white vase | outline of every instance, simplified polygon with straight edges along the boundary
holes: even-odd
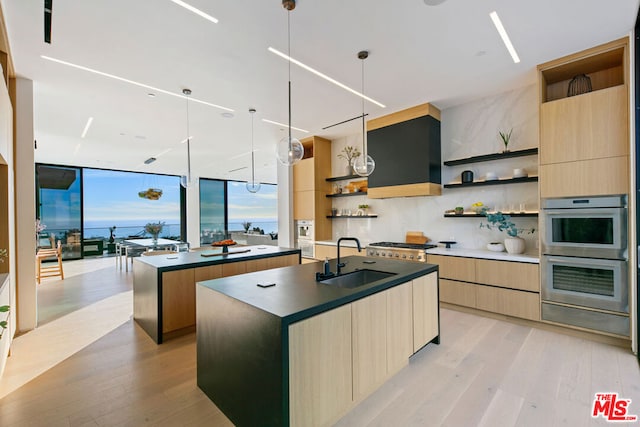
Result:
[[[353,174],[353,170],[351,164],[347,164],[345,167],[345,176],[349,176]]]
[[[518,237],[509,237],[505,239],[504,245],[506,249],[509,254],[520,254],[524,253],[525,249],[525,239]]]

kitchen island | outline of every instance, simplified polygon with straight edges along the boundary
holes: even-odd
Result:
[[[199,281],[300,264],[300,250],[270,246],[241,246],[229,249],[229,254],[221,254],[222,248],[214,248],[206,251],[184,252],[134,258],[133,296],[134,300],[133,318],[156,343],[161,344],[165,338],[194,331],[195,325],[195,284]]]
[[[196,291],[197,297],[197,384],[236,426],[330,425],[337,420],[407,364],[410,356],[431,342],[439,343],[438,270],[437,265],[354,256],[343,258],[342,278],[358,270],[372,270],[389,273],[386,277],[351,288],[320,283],[315,280],[316,272],[322,271],[323,264],[319,262],[207,281],[198,283]],[[330,261],[331,271],[336,271],[335,261]]]

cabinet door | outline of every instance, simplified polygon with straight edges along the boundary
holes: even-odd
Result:
[[[440,277],[449,279],[462,281],[475,282],[475,259],[450,256],[432,255],[427,255],[427,263],[438,264]]]
[[[322,426],[332,424],[351,406],[352,396],[351,305],[346,305],[290,325],[289,330],[289,380],[290,426]]]
[[[316,190],[314,185],[315,179],[315,174],[314,159],[312,158],[302,160],[293,166],[293,191],[312,191]]]
[[[353,372],[353,392],[354,400],[358,401],[367,395],[383,382],[387,375],[387,345],[386,341],[387,327],[387,303],[386,292],[381,292],[352,303]]]
[[[228,263],[222,264],[222,276],[224,277],[236,275],[243,274],[247,272],[247,261],[240,261],[238,262]]]
[[[473,284],[453,281],[445,279],[440,279],[439,284],[439,293],[440,301],[452,304],[474,308],[476,307],[476,286],[478,285]]]
[[[539,277],[539,266],[538,264],[476,259],[476,278],[478,283],[537,292],[540,292]]]
[[[412,287],[412,283],[410,282],[400,285],[386,291],[387,297],[387,376],[392,375],[408,364],[408,360],[413,352],[413,313],[412,300],[413,296]]]
[[[629,155],[628,130],[628,119],[627,88],[625,84],[613,87],[595,91],[578,96],[558,100],[541,104],[540,111],[540,164],[546,164]]]
[[[294,202],[293,214],[295,220],[313,220],[315,217],[315,204],[316,192],[312,190],[305,191],[294,191]]]
[[[540,176],[539,181],[541,197],[568,197],[625,194],[629,194],[629,156],[623,156],[545,165],[540,165]]]
[[[266,258],[266,269],[279,268],[288,266],[297,265],[300,263],[300,259],[298,255],[292,255],[288,255],[273,257]]]
[[[163,333],[178,330],[195,324],[195,292],[194,269],[186,269],[184,270],[171,271],[162,273],[162,315]]]
[[[540,321],[540,301],[539,294],[530,292],[519,291],[479,285],[477,288],[477,300],[476,304],[478,309],[536,321]]]
[[[436,272],[417,278],[412,281],[413,291],[413,320],[414,328],[413,347],[415,353],[439,334],[438,313],[439,315],[438,288],[438,279]]]
[[[335,246],[323,245],[319,245],[315,244],[315,258],[324,262],[325,258],[333,259],[337,257],[337,249]]]
[[[202,267],[198,267],[194,269],[194,279],[196,283],[202,281],[214,279],[222,277],[222,265],[218,264],[219,265],[214,265]]]

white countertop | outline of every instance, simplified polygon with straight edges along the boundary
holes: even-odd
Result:
[[[476,258],[496,260],[521,262],[532,263],[539,263],[539,257],[538,253],[512,254],[505,252],[495,252],[487,250],[477,249],[452,248],[447,249],[442,247],[439,247],[426,250],[426,254],[439,255],[456,256],[461,257]]]

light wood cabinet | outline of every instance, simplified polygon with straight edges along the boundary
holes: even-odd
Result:
[[[540,292],[539,266],[538,264],[498,261],[482,259],[475,259],[476,279],[478,283],[536,292]]]
[[[295,426],[324,426],[332,423],[352,405],[352,348],[351,305],[346,305],[293,324],[289,328],[289,371],[290,425]]]
[[[540,97],[540,167],[539,171],[540,193],[541,198],[625,194],[629,192],[629,157],[630,147],[629,132],[628,37],[621,39],[546,63],[538,66]],[[567,91],[573,77],[584,74],[591,80],[592,91],[569,97]]]
[[[163,319],[162,328],[162,333],[178,330],[190,326],[195,325],[195,292],[194,269],[187,269],[183,270],[171,271],[162,273],[162,279],[163,283],[162,290],[163,305],[162,310]]]
[[[353,376],[353,392],[354,400],[359,400],[371,392],[387,378],[387,292],[381,292],[352,303]]]
[[[409,357],[439,334],[438,319],[439,315],[437,295],[437,273],[431,273],[408,282],[366,297],[346,305],[299,322],[289,326],[289,389],[291,426],[323,426],[330,425],[370,394],[385,381],[408,364]],[[423,344],[416,347],[414,339],[416,329]],[[419,316],[415,318],[416,306]]]
[[[331,210],[331,200],[325,197],[331,190],[331,184],[325,181],[331,174],[331,141],[317,136],[312,136],[301,140],[304,150],[304,156],[302,160],[293,166],[293,215],[295,220],[314,220],[315,240],[326,240],[332,238],[332,230],[331,221],[326,217]]]
[[[439,335],[438,310],[432,308],[438,306],[438,277],[436,273],[431,274],[417,278],[412,281],[413,302],[413,324],[414,328],[413,341],[413,348],[415,353],[434,338]]]
[[[326,258],[331,259],[337,258],[337,247],[330,245],[318,245],[316,244],[314,249],[315,253],[315,259],[322,261]],[[347,256],[356,255],[365,256],[364,247],[361,252],[358,252],[357,248],[347,247],[341,247],[341,258]]]
[[[390,376],[408,364],[408,360],[413,352],[413,306],[412,308],[413,294],[412,283],[409,282],[402,285],[397,286],[386,291],[387,295],[386,303],[387,309],[387,323],[386,327],[387,333],[387,372]],[[437,312],[437,302],[430,308]]]
[[[428,262],[439,266],[439,270],[440,276],[446,278],[454,280],[473,282],[476,282],[475,264],[472,259],[460,257],[436,255],[427,255]]]
[[[532,320],[540,320],[540,280],[539,276],[540,272],[539,264],[446,256],[427,255],[427,262],[439,264],[440,276],[439,286],[441,302]],[[474,276],[474,281],[460,281],[461,276],[467,278]],[[461,275],[459,271],[467,271]]]

